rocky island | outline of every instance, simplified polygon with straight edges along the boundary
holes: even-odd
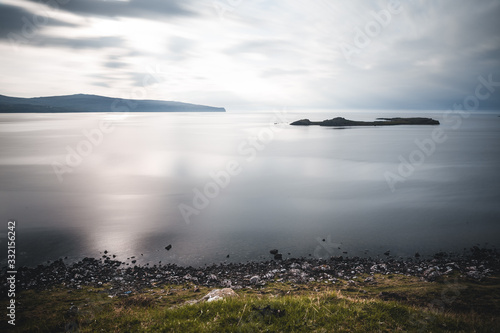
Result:
[[[296,121],[290,124],[291,125],[305,126],[314,125],[333,127],[360,126],[378,126],[401,125],[440,125],[439,121],[429,118],[414,117],[412,118],[403,118],[399,117],[393,118],[379,118],[375,121],[367,122],[369,121],[359,121],[349,120],[342,117],[338,117],[322,121],[311,121],[308,119],[304,119]]]

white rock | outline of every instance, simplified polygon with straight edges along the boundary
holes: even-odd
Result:
[[[260,277],[258,276],[252,276],[250,279],[250,283],[255,284],[256,284],[260,281]]]
[[[211,302],[221,300],[228,297],[235,297],[239,296],[234,292],[234,290],[230,288],[225,288],[221,289],[217,289],[213,290],[203,297],[200,301],[201,301]]]

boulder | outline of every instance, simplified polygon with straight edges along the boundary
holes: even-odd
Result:
[[[203,302],[209,302],[221,300],[225,298],[232,297],[238,297],[238,296],[234,291],[233,289],[229,288],[225,288],[221,289],[217,289],[213,290],[198,301]]]
[[[260,279],[260,277],[256,275],[257,276],[252,276],[250,279],[250,283],[255,284],[259,283]]]

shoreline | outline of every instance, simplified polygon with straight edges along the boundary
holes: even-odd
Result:
[[[371,258],[335,256],[325,259],[303,258],[291,258],[258,262],[212,264],[203,267],[181,266],[174,264],[145,265],[126,266],[124,262],[113,260],[111,256],[104,255],[101,259],[87,258],[67,265],[62,258],[51,263],[31,268],[22,267],[17,270],[17,285],[20,290],[42,290],[61,285],[70,289],[80,289],[85,286],[99,287],[105,285],[112,286],[106,291],[112,296],[168,284],[180,284],[190,283],[201,286],[210,287],[240,289],[254,286],[264,286],[269,283],[277,282],[303,284],[320,282],[333,285],[344,280],[348,282],[360,276],[379,274],[387,275],[394,274],[416,277],[426,281],[433,281],[439,278],[457,274],[478,281],[500,272],[500,253],[495,249],[473,247],[461,254],[440,252],[429,258],[411,258],[405,259],[395,258],[388,255],[384,258]],[[6,280],[6,266],[1,270],[2,281]],[[4,282],[1,287],[5,289],[8,285]]]

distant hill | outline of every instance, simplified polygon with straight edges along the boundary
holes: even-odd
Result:
[[[225,112],[224,108],[168,101],[150,100],[137,100],[113,98],[95,95],[79,94],[72,95],[30,98],[19,98],[0,95],[0,113],[60,113],[83,112]]]

